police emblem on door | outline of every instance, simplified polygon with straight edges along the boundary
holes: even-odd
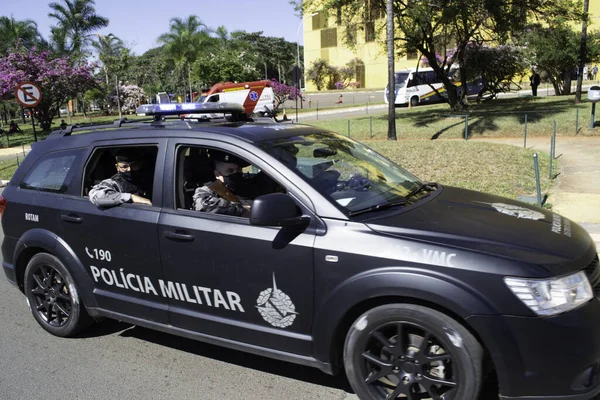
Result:
[[[298,313],[295,312],[295,307],[289,296],[277,288],[276,283],[275,276],[273,273],[273,287],[265,290],[260,293],[257,299],[257,309],[265,321],[278,328],[285,328],[292,325]]]
[[[259,97],[258,93],[254,91],[251,91],[249,95],[249,98],[253,101],[257,101]]]

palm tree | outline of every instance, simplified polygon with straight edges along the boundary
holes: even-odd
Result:
[[[172,18],[170,22],[170,31],[159,36],[158,42],[165,45],[165,49],[168,56],[174,63],[178,71],[183,82],[185,81],[185,73],[187,68],[189,82],[189,70],[192,63],[196,60],[197,56],[200,52],[205,51],[210,44],[210,30],[196,15],[191,15],[186,19]],[[190,100],[192,96],[190,82]]]
[[[91,42],[93,33],[98,30],[108,26],[109,22],[107,18],[97,15],[94,8],[95,0],[62,0],[62,3],[55,2],[48,4],[52,11],[47,16],[56,19],[57,25],[52,28],[52,38],[55,44],[56,50],[62,50],[76,59],[81,59],[87,47]]]
[[[102,68],[105,74],[106,84],[109,85],[109,70],[114,62],[119,59],[124,48],[124,44],[122,40],[113,34],[104,35],[97,34],[97,40],[92,42],[92,46],[97,51],[99,60],[103,63]]]
[[[36,23],[32,20],[15,20],[13,16],[9,17],[4,16],[0,16],[0,37],[3,39],[0,42],[0,57],[6,55],[19,39],[21,40],[21,44],[27,48],[37,45],[45,45],[45,41],[40,34]]]

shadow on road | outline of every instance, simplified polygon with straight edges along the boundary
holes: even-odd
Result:
[[[78,338],[89,338],[107,336],[120,332],[133,327],[133,325],[126,323],[107,319],[93,325],[88,329],[77,335]]]
[[[354,394],[344,374],[339,374],[335,376],[330,376],[317,369],[263,357],[200,342],[161,332],[135,326],[121,332],[120,336],[135,338],[200,356],[256,370],[263,372],[314,384],[342,390]]]
[[[343,372],[331,377],[317,369],[234,350],[189,339],[120,322],[107,320],[87,331],[86,337],[107,335],[121,331],[119,336],[147,341],[158,345],[223,362],[275,375],[317,385],[338,389],[350,394],[354,393]],[[479,400],[498,400],[498,385],[495,377],[485,381]]]

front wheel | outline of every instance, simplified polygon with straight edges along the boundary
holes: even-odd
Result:
[[[419,98],[415,96],[413,96],[412,98],[411,96],[410,103],[411,107],[416,107],[419,103]]]
[[[346,339],[344,349],[344,366],[349,381],[359,398],[365,400],[419,399],[474,400],[478,398],[482,376],[481,368],[483,355],[482,347],[468,330],[456,321],[441,312],[422,306],[406,304],[388,304],[367,311],[352,324]]]
[[[33,315],[37,322],[47,331],[57,336],[64,337],[69,337],[74,335],[90,325],[92,321],[85,308],[78,293],[71,275],[58,258],[50,254],[40,253],[32,257],[27,266],[25,273],[25,294]]]

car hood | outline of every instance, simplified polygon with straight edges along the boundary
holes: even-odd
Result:
[[[568,264],[588,258],[594,245],[588,233],[579,225],[557,214],[536,206],[497,196],[459,188],[439,186],[441,192],[434,193],[405,210],[394,215],[369,219],[366,223],[369,228],[380,233],[450,246],[538,264]]]

